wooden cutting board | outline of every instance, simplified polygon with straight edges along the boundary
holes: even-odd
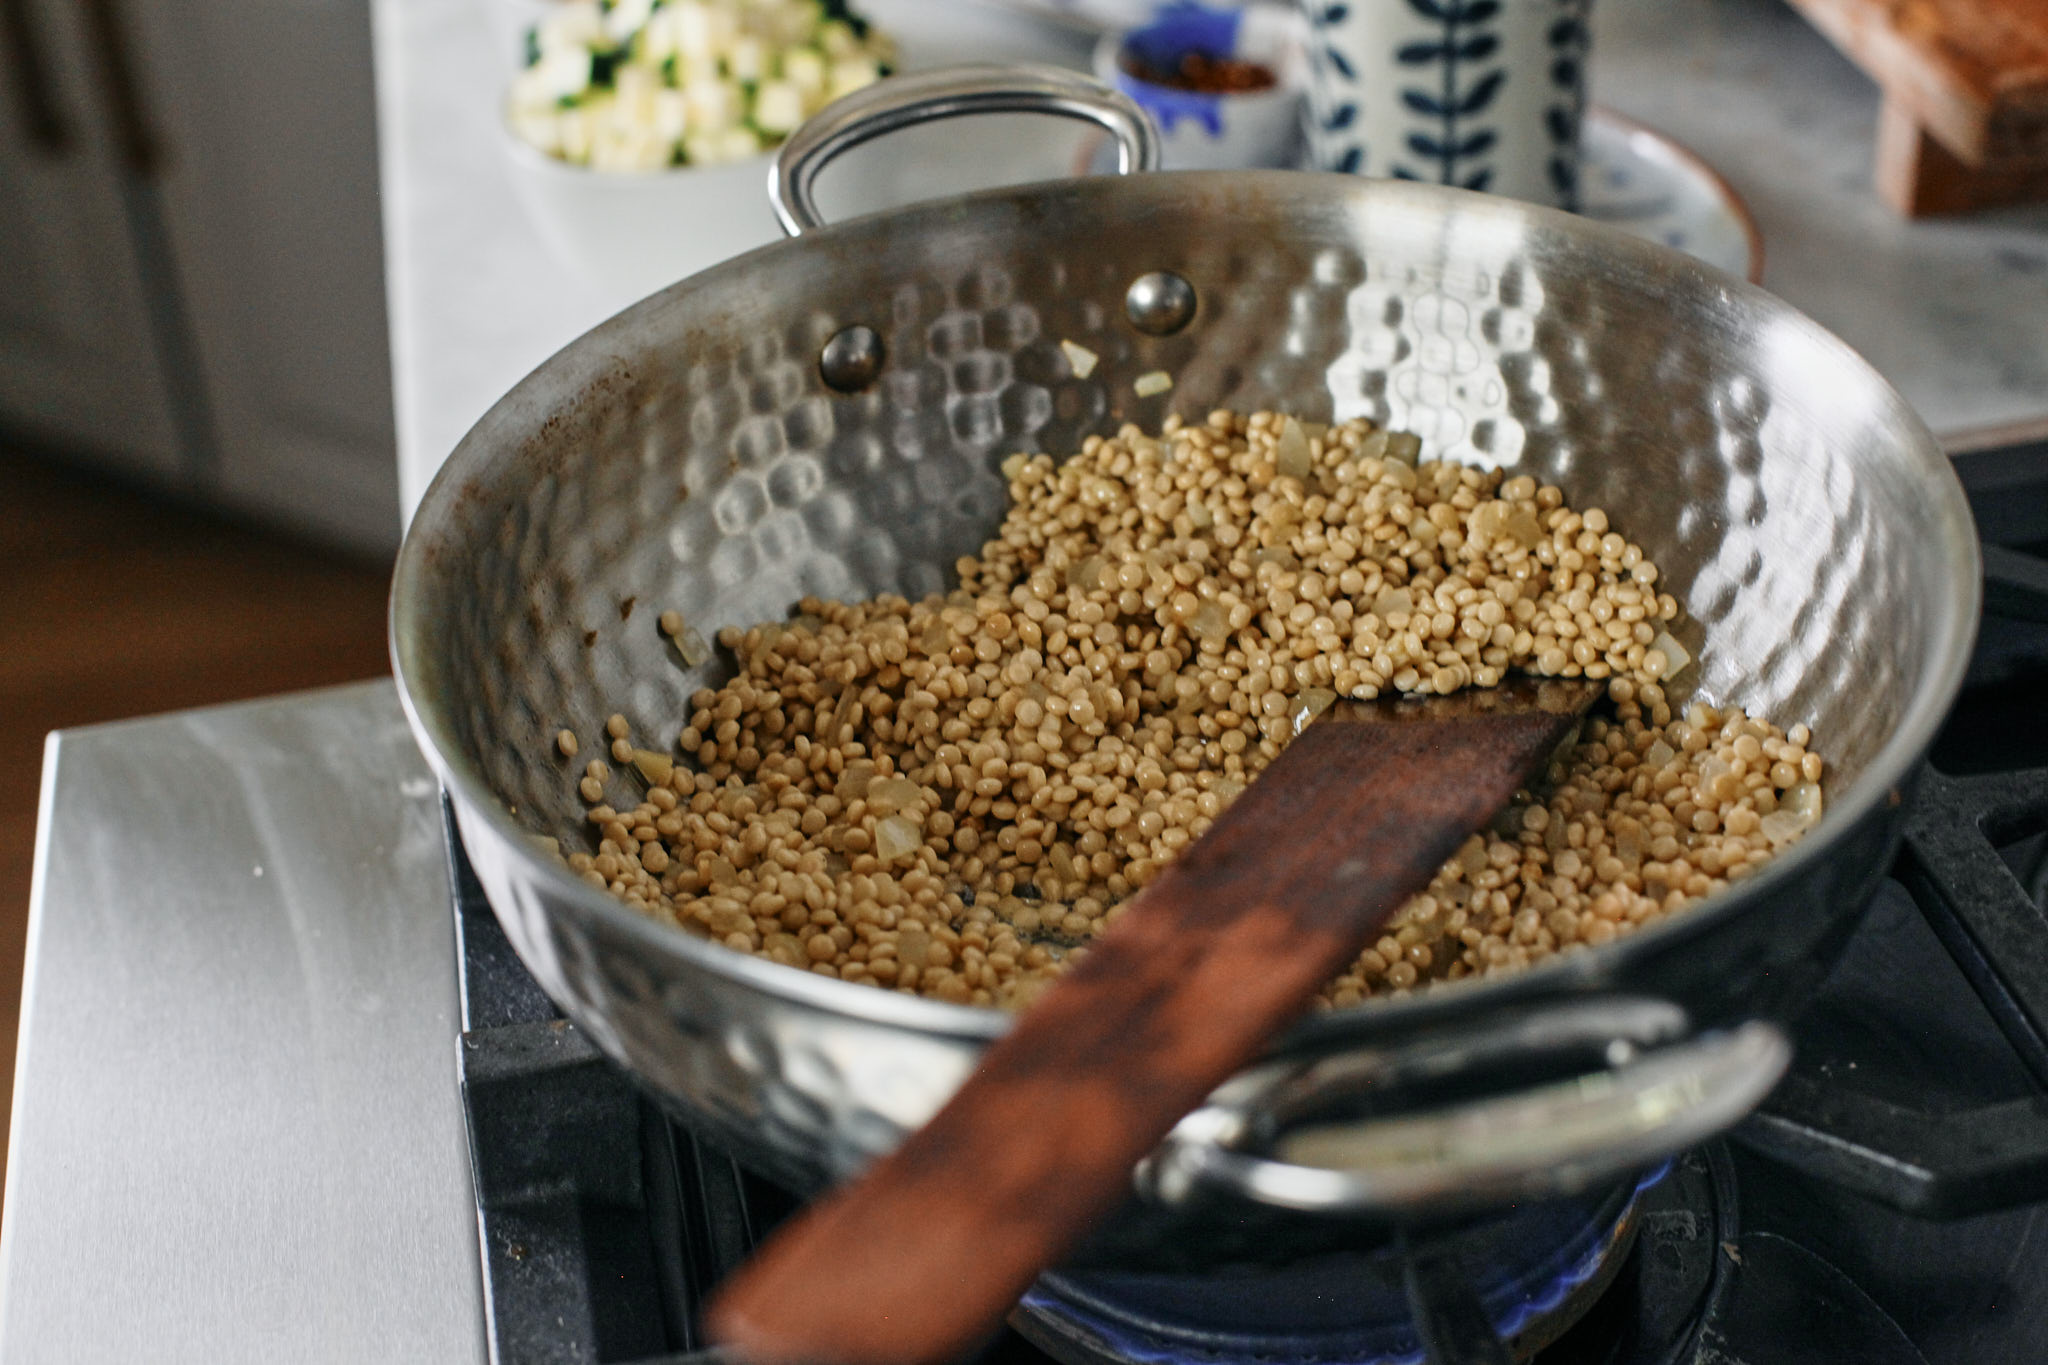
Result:
[[[1878,191],[1898,210],[1910,216],[1962,212],[1991,205],[2048,198],[2048,0],[1790,0],[1795,7],[1883,89],[1876,176]]]

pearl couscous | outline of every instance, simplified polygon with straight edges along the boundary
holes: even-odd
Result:
[[[568,856],[573,870],[646,914],[787,966],[950,1001],[1016,1007],[1027,1003],[1334,698],[1496,685],[1509,670],[1607,680],[1608,703],[1534,787],[1454,856],[1322,996],[1328,1006],[1522,966],[1615,939],[1745,877],[1819,818],[1822,765],[1807,732],[1697,703],[1680,713],[1663,684],[1691,662],[1667,631],[1680,614],[1652,562],[1595,508],[1573,510],[1556,487],[1419,456],[1418,440],[1355,420],[1328,428],[1275,414],[1215,412],[1205,422],[1089,439],[1075,458],[1011,457],[1011,512],[978,557],[960,561],[958,590],[922,601],[802,602],[792,620],[718,634],[738,665],[730,682],[694,695],[674,751],[639,748],[620,715],[603,728],[616,769],[593,759],[578,779],[596,849]],[[688,659],[689,626],[672,611],[658,625]]]

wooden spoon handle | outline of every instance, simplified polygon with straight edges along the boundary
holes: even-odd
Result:
[[[963,1354],[994,1326],[1034,1278],[1128,1193],[1131,1167],[1216,1086],[1258,1053],[1468,837],[1509,800],[1527,772],[1549,755],[1598,686],[1534,685],[1399,706],[1340,703],[1297,738],[1180,859],[1162,871],[1088,953],[994,1046],[948,1106],[863,1177],[795,1218],[726,1284],[710,1308],[711,1333],[758,1365],[935,1365]]]

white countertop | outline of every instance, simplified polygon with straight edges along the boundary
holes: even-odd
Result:
[[[1778,0],[1603,0],[1596,10],[1594,97],[1687,143],[1718,167],[1752,206],[1765,237],[1766,284],[1860,348],[1943,434],[2048,416],[2048,205],[1911,225],[1894,218],[1869,189],[1877,100],[1875,88]],[[635,291],[589,281],[551,251],[516,192],[494,113],[506,68],[488,0],[373,0],[389,296],[402,502],[407,514],[448,452],[486,408],[543,358],[635,298]],[[1090,38],[972,0],[874,0],[866,7],[902,36],[907,67],[972,58],[1087,63]],[[986,139],[969,153],[935,158],[928,142],[902,160],[924,159],[928,188],[965,187],[988,162]],[[1014,149],[1015,169],[1060,165],[1035,136]]]

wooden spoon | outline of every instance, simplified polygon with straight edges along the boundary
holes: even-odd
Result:
[[[1029,1284],[1129,1193],[1131,1168],[1185,1115],[1304,1010],[1319,988],[1360,953],[1399,904],[1424,888],[1442,863],[1505,804],[1605,687],[1600,683],[1512,679],[1503,687],[1426,700],[1336,703],[1306,728],[1190,849],[1162,871],[1075,966],[1041,995],[938,1115],[860,1178],[795,1217],[726,1283],[709,1308],[710,1333],[754,1365],[935,1365],[961,1356],[996,1326]]]

